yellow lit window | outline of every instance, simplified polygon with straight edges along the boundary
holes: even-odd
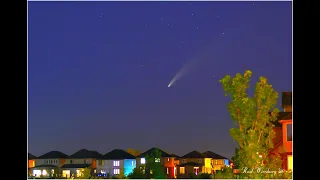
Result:
[[[287,157],[288,165],[288,170],[293,170],[293,159],[292,155],[288,155]]]
[[[180,170],[180,174],[185,174],[185,167],[180,167],[179,172]]]

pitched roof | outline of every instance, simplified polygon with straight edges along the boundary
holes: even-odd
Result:
[[[292,105],[292,92],[282,92],[282,101],[281,105],[282,107],[286,105],[290,105],[288,106]]]
[[[175,154],[172,154],[170,155],[176,158],[180,158],[181,157]]]
[[[211,151],[207,151],[202,153],[205,157],[215,159],[229,159],[225,157],[215,153]]]
[[[60,167],[62,168],[87,168],[91,166],[91,164],[64,164],[64,165]]]
[[[135,159],[136,157],[129,153],[123,150],[119,149],[116,149],[112,151],[104,155],[103,154],[103,159],[109,160],[128,159]]]
[[[28,159],[35,159],[38,158],[34,155],[30,153],[28,153]]]
[[[169,154],[158,148],[154,147],[146,151],[138,156],[137,157],[139,158],[144,157],[148,155],[150,155],[157,150],[160,151],[161,155],[161,157],[173,157],[173,156]]]
[[[55,159],[62,158],[66,158],[69,156],[59,151],[51,151],[49,152],[44,154],[38,157],[37,159]]]
[[[193,151],[188,153],[181,157],[182,158],[205,158],[205,156],[199,152],[195,150]]]
[[[193,162],[188,162],[183,164],[177,165],[180,166],[204,166],[202,164]]]
[[[103,157],[99,152],[85,149],[82,149],[73,154],[68,157],[68,159],[86,158],[97,158],[101,159]]]

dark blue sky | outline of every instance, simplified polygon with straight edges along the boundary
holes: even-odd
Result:
[[[29,68],[29,152],[38,156],[51,150],[59,150],[69,155],[82,148],[92,149],[104,154],[116,148],[132,148],[144,151],[155,146],[181,156],[193,150],[205,151],[210,150],[230,158],[235,146],[228,132],[233,124],[227,110],[228,98],[224,96],[222,85],[217,81],[227,74],[234,75],[238,72],[242,73],[249,68],[253,71],[253,82],[260,76],[266,76],[277,92],[292,91],[292,39],[291,2],[151,2],[29,2],[28,29],[29,52],[28,56]],[[181,67],[192,59],[198,66],[194,71],[187,74],[168,89],[168,84]]]

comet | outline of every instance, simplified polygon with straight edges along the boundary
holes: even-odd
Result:
[[[221,56],[218,56],[218,52],[216,50],[215,52],[216,46],[215,46],[218,42],[220,47],[227,45],[228,45],[229,47],[230,43],[226,44],[227,42],[220,41],[220,38],[217,38],[213,41],[216,41],[212,44],[211,42],[205,49],[204,47],[202,51],[199,55],[198,53],[194,58],[188,60],[181,68],[172,79],[168,85],[168,88],[172,86],[179,80],[183,77],[195,70],[206,63],[213,60],[212,58],[214,57],[215,59],[215,63],[219,64],[219,59],[222,59]],[[223,48],[223,50],[226,50],[226,48]],[[220,50],[219,55],[221,52]]]

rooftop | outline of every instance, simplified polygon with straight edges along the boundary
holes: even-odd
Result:
[[[37,159],[55,159],[66,158],[69,156],[59,151],[51,151],[49,152],[44,154],[38,157]]]
[[[116,149],[112,151],[104,155],[103,154],[103,159],[109,160],[113,160],[128,159],[135,159],[136,157],[125,151],[120,149]]]

